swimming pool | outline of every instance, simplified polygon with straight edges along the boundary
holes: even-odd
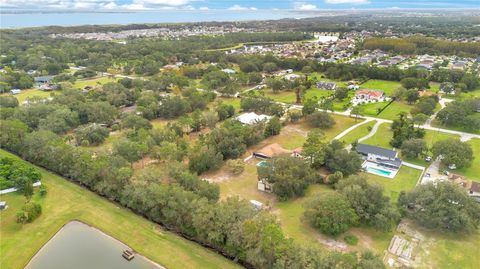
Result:
[[[371,173],[376,174],[383,176],[389,177],[392,173],[393,172],[381,169],[371,167],[367,167],[366,170]]]

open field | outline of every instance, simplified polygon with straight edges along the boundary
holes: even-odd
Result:
[[[314,72],[309,75],[309,79],[314,79],[319,81],[330,82],[335,82],[337,85],[337,87],[345,87],[348,85],[348,81],[342,81],[326,78],[324,74],[322,73]]]
[[[459,169],[454,172],[462,175],[464,175],[469,179],[474,180],[478,182],[480,182],[480,139],[472,139],[467,142],[472,146],[473,151],[474,159],[470,167]]]
[[[399,102],[395,101],[396,102],[391,103],[387,108],[380,113],[377,117],[380,118],[392,120],[398,119],[398,115],[402,112],[409,114],[409,113],[413,106],[407,104],[403,102]]]
[[[217,98],[217,100],[219,100],[223,103],[228,105],[232,105],[238,113],[240,110],[240,98]]]
[[[294,104],[296,101],[296,95],[294,91],[282,91],[275,93],[271,90],[269,89],[265,89],[261,91],[263,91],[266,97],[273,99],[274,101],[286,103],[290,104]],[[326,97],[331,96],[334,92],[332,91],[322,90],[314,88],[310,88],[312,89],[309,89],[305,92],[304,99],[308,99]]]
[[[362,115],[368,116],[372,116],[376,117],[379,110],[380,109],[384,108],[388,103],[389,102],[378,102],[374,103],[371,103],[367,104],[359,105],[360,110]]]
[[[391,149],[392,147],[389,143],[393,136],[393,134],[390,129],[390,124],[386,123],[381,123],[377,131],[373,136],[366,140],[362,142],[362,143],[385,148]]]
[[[440,83],[436,82],[429,82],[430,89],[428,90],[436,93],[438,93],[440,87]]]
[[[417,183],[421,174],[421,170],[410,168],[411,167],[402,166],[396,176],[392,179],[379,176],[364,172],[362,174],[367,177],[367,178],[370,183],[374,183],[383,186],[385,195],[389,196],[392,203],[396,203],[398,196],[401,191],[408,191],[413,189]]]
[[[478,242],[480,242],[480,229],[471,234],[459,233],[449,233],[429,230],[414,224],[412,226],[423,235],[427,239],[423,247],[425,249],[421,255],[421,260],[419,268],[431,268],[448,269],[452,268],[473,269],[480,268],[480,260],[478,257]]]
[[[375,79],[371,79],[360,85],[362,87],[360,88],[365,88],[375,90],[383,90],[386,96],[391,96],[394,91],[401,86],[400,82],[396,81],[379,80]]]
[[[451,138],[459,138],[459,136],[457,135],[440,132],[429,130],[425,130],[425,135],[423,139],[424,139],[426,143],[428,148],[431,148],[434,143],[438,141],[445,140]],[[403,160],[412,163],[423,166],[427,167],[430,164],[427,162],[421,157],[414,159],[403,157],[402,158]],[[431,156],[431,153],[428,154]]]
[[[232,196],[238,196],[247,200],[254,199],[272,207],[272,213],[277,216],[286,235],[299,243],[306,245],[315,245],[324,248],[329,248],[326,244],[328,240],[336,240],[338,243],[343,244],[343,236],[346,234],[353,234],[359,238],[359,242],[357,246],[347,246],[347,251],[362,251],[368,248],[380,255],[387,248],[392,235],[390,232],[386,233],[377,231],[371,228],[365,227],[355,227],[350,229],[344,234],[340,235],[335,238],[322,234],[310,226],[303,218],[304,210],[303,205],[306,199],[315,195],[323,195],[321,194],[335,191],[328,186],[318,184],[312,185],[308,188],[304,197],[297,198],[284,202],[277,202],[273,194],[264,193],[257,190],[257,176],[255,162],[251,161],[246,165],[244,172],[238,176],[231,176],[227,179],[219,183],[220,187],[221,199]]]
[[[100,77],[98,78],[88,79],[82,80],[78,80],[72,85],[76,88],[78,88],[82,89],[87,86],[91,86],[92,87],[100,84],[101,85],[105,84],[109,82],[113,82],[117,81],[117,78],[104,77]]]
[[[27,90],[22,90],[21,93],[14,95],[7,93],[2,94],[2,96],[6,96],[11,95],[15,97],[16,97],[20,104],[30,98],[36,97],[43,98],[47,98],[51,96],[51,94],[56,94],[56,92],[54,91],[44,91],[37,89],[25,89]]]
[[[2,255],[0,262],[0,268],[23,268],[31,258],[63,225],[73,220],[80,220],[99,229],[109,235],[121,241],[148,258],[168,268],[241,268],[238,265],[219,255],[196,244],[164,230],[159,226],[81,187],[43,169],[39,168],[43,176],[42,181],[48,188],[48,193],[44,199],[36,195],[32,198],[42,204],[43,214],[31,224],[21,225],[15,222],[16,211],[23,205],[25,197],[14,193],[1,196],[2,200],[8,201],[9,209],[0,212],[0,232],[2,240],[0,240],[0,251]],[[1,150],[0,156],[16,157],[8,152]]]
[[[283,127],[280,134],[275,136],[270,137],[262,141],[258,144],[250,148],[249,147],[249,151],[259,149],[269,144],[276,143],[287,149],[294,149],[302,146],[306,140],[308,133],[314,129],[304,120],[301,121],[293,124],[291,123]],[[332,115],[336,123],[332,128],[328,129],[320,129],[325,136],[325,140],[328,141],[332,140],[333,138],[344,130],[354,125],[360,121],[359,119],[356,123],[354,118],[338,115]]]
[[[462,92],[460,95],[461,98],[466,99],[476,98],[480,98],[480,86],[472,91],[466,92]]]
[[[365,124],[359,126],[351,131],[346,135],[340,139],[342,141],[348,145],[361,138],[369,134],[370,133],[369,128],[373,127],[375,125],[376,121],[372,121]]]

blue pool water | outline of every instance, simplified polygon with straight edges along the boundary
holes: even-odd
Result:
[[[367,166],[367,171],[373,173],[382,175],[386,176],[390,176],[390,175],[392,172],[385,170],[376,168],[368,167]]]

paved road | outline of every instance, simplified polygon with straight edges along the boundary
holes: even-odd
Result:
[[[473,138],[476,138],[480,139],[480,135],[479,134],[475,134],[458,131],[440,128],[431,126],[429,123],[425,123],[425,124],[417,126],[418,127],[428,130],[436,131],[446,133],[452,134],[460,136],[461,141],[467,141]],[[377,120],[378,122],[385,123],[391,123],[394,121],[390,120],[384,119],[366,116],[359,116],[359,118],[360,118],[368,120]],[[346,112],[341,112],[333,111],[335,112],[328,111],[327,112],[339,115],[348,116],[350,116],[350,114]]]
[[[436,160],[432,162],[430,166],[426,169],[424,177],[421,180],[420,184],[426,184],[432,182],[441,181],[447,179],[447,177],[445,175],[441,174],[439,169],[440,165],[440,160],[437,158]],[[426,175],[429,174],[429,176]]]

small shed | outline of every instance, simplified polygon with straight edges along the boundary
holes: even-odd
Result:
[[[250,200],[250,202],[255,209],[258,210],[262,210],[264,207],[263,203],[260,202],[256,200]]]
[[[262,179],[258,181],[257,185],[257,189],[260,191],[270,193],[273,191],[273,184],[269,183],[266,179]]]

